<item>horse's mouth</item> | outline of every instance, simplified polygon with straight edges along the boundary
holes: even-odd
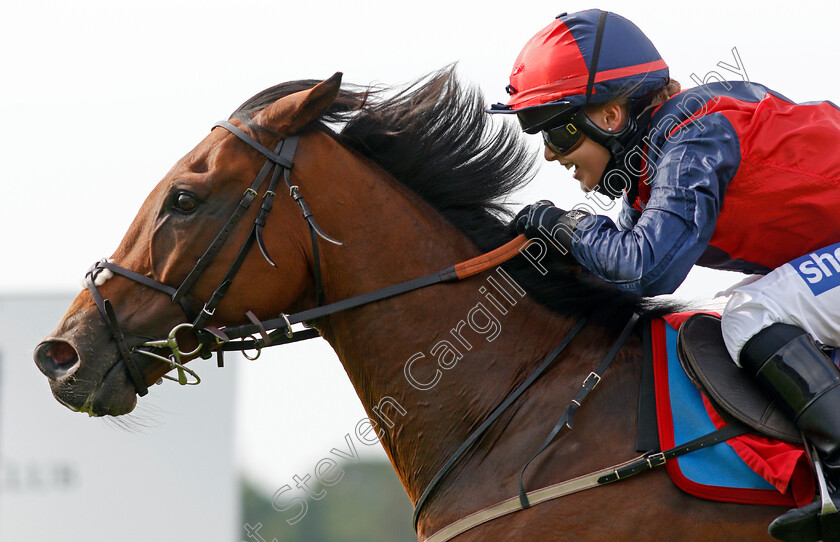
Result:
[[[86,390],[83,382],[76,380],[72,382],[51,382],[51,387],[54,397],[62,404],[73,411],[86,413],[93,417],[99,417],[107,415],[116,416],[129,413],[135,408],[137,401],[136,390],[129,378],[124,361],[120,359],[110,366],[103,376]]]
[[[87,410],[82,410],[93,416],[111,415],[115,416],[129,413],[134,409],[137,403],[137,398],[135,386],[128,376],[128,371],[122,358],[117,363],[113,364],[104,376],[100,384],[91,395]]]

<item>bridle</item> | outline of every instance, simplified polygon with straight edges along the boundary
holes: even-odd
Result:
[[[320,337],[320,333],[308,324],[323,317],[439,283],[459,281],[496,266],[517,255],[527,240],[523,234],[495,250],[428,275],[324,305],[318,238],[340,246],[344,244],[325,234],[315,220],[298,186],[291,183],[293,160],[299,141],[299,135],[283,138],[272,151],[228,121],[219,121],[212,128],[222,127],[266,157],[266,161],[252,183],[245,191],[236,209],[178,287],[173,287],[106,260],[97,261],[86,273],[86,284],[116,343],[120,357],[117,362],[123,361],[138,394],[143,397],[149,390],[137,365],[137,356],[146,356],[167,364],[177,370],[178,378],[163,376],[184,385],[200,383],[198,375],[184,365],[187,360],[199,356],[206,359],[216,353],[219,367],[223,367],[223,354],[227,351],[238,351],[250,359],[257,359],[262,348]],[[261,321],[250,311],[245,313],[251,324],[220,328],[207,324],[230,286],[255,241],[268,263],[276,267],[263,243],[262,232],[268,214],[271,210],[281,176],[309,227],[313,257],[313,272],[316,294],[316,307],[293,314],[281,313],[277,318]],[[99,291],[96,279],[105,269],[170,296],[172,303],[178,303],[188,320],[173,327],[166,339],[148,341],[129,347],[111,304]],[[269,175],[271,176],[252,230],[223,278],[199,311],[186,295],[222,247],[233,229],[254,201]],[[178,334],[191,331],[199,345],[189,351],[179,345]],[[306,329],[295,331],[291,328],[296,324],[303,324]],[[169,350],[168,358],[158,353],[155,349]],[[256,350],[256,355],[248,356],[245,351]]]
[[[263,229],[272,206],[281,175],[291,196],[299,207],[309,227],[313,253],[316,302],[319,307],[323,302],[323,292],[318,237],[339,246],[343,244],[324,233],[315,220],[298,187],[291,184],[290,172],[294,164],[293,160],[299,141],[299,135],[283,138],[272,151],[228,121],[219,121],[212,128],[222,127],[266,157],[266,161],[251,184],[245,191],[238,205],[209,246],[177,288],[105,260],[98,261],[86,272],[86,285],[111,332],[120,356],[117,362],[123,361],[139,396],[148,394],[148,387],[138,367],[136,356],[140,355],[150,357],[168,364],[179,373],[177,379],[164,375],[168,379],[177,381],[181,384],[198,384],[201,380],[195,372],[184,366],[184,359],[198,355],[209,358],[211,346],[217,347],[230,340],[226,334],[217,328],[206,325],[214,313],[255,242],[268,263],[277,268],[263,242]],[[167,339],[146,342],[130,348],[117,319],[111,301],[102,297],[97,285],[97,278],[105,269],[170,296],[171,302],[180,306],[189,321],[173,327]],[[225,275],[202,308],[197,311],[187,295],[202,273],[216,256],[237,224],[252,204],[269,175],[270,179],[252,230]],[[197,348],[184,352],[178,344],[177,334],[192,330],[199,340]],[[152,350],[158,348],[170,349],[170,357],[165,357]],[[290,323],[283,332],[290,338],[292,332]],[[248,316],[255,324],[259,322],[250,311]],[[248,343],[232,349],[240,350],[250,347]],[[194,381],[188,381],[186,374],[190,374]],[[267,343],[273,342],[266,333]],[[306,339],[315,336],[308,332]]]

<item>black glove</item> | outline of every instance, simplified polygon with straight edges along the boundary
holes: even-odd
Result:
[[[547,200],[541,200],[522,209],[508,225],[509,232],[513,235],[523,233],[529,238],[541,238],[553,246],[560,245],[564,250],[564,254],[571,254],[571,246],[575,228],[579,222],[590,215],[586,212],[579,210],[566,211],[554,206],[552,202]]]

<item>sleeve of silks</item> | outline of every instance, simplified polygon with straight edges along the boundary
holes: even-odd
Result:
[[[689,125],[681,128],[679,141],[666,140],[659,159],[649,161],[652,165],[650,199],[631,228],[622,230],[607,216],[594,216],[578,224],[572,250],[576,259],[595,275],[623,290],[646,296],[672,293],[681,283],[706,248],[712,236],[726,186],[737,170],[740,160],[740,149],[737,134],[727,119],[720,113],[703,117],[703,126]],[[623,212],[620,221],[626,227],[631,217]]]

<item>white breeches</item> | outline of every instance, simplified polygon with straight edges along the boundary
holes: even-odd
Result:
[[[736,288],[725,308],[722,317],[722,332],[727,349],[735,362],[739,364],[739,355],[746,342],[761,330],[775,323],[783,323],[797,326],[803,329],[823,345],[840,346],[840,242],[810,253],[785,264],[753,282]]]

